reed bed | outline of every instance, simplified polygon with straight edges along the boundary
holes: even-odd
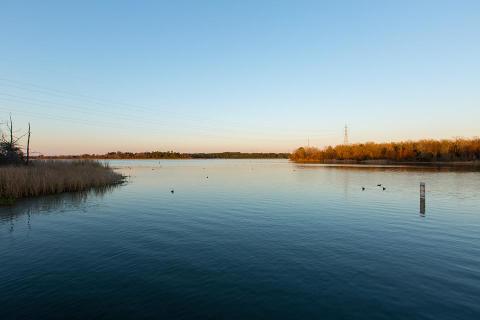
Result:
[[[121,183],[125,177],[116,172],[106,164],[96,161],[89,160],[71,161],[53,160],[45,161],[37,160],[26,166],[6,166],[0,167],[0,202],[6,204],[20,198],[29,197],[67,192],[84,191],[92,188],[102,188]]]

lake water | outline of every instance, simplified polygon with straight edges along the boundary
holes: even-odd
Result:
[[[393,168],[335,167],[316,165],[298,165],[282,160],[200,160],[158,161],[112,161],[112,166],[130,176],[128,184],[107,191],[87,194],[68,194],[22,201],[12,208],[0,207],[0,319],[11,319],[304,319],[480,319],[480,173],[419,168]],[[420,214],[419,183],[424,181],[427,187],[425,213]]]

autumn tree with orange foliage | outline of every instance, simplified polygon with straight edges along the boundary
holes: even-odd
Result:
[[[328,160],[351,160],[355,161],[382,160],[408,162],[424,162],[473,161],[480,160],[480,138],[472,138],[474,139],[436,140],[402,141],[402,142],[379,143],[369,142],[356,144],[331,146],[321,149],[313,147],[300,147],[291,154],[290,159],[294,161],[303,162],[313,161],[318,162],[322,162]]]

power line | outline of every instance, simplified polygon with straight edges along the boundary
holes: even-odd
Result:
[[[115,119],[123,121],[137,120],[137,121],[157,126],[162,126],[171,125],[171,120],[165,120],[160,122],[153,117],[146,114],[147,118],[142,117],[135,112],[127,114],[124,112],[102,110],[102,108],[94,107],[89,107],[82,103],[82,105],[76,104],[79,102],[70,103],[66,103],[62,101],[54,101],[28,97],[28,98],[10,93],[0,92],[0,100],[17,101],[21,103],[49,108],[55,107],[53,108],[70,113],[72,111],[93,117],[96,114],[103,116],[107,116],[109,120]],[[248,132],[256,134],[262,134],[265,129],[264,125],[260,128],[255,129],[253,128],[245,129],[245,123],[242,123],[242,126],[229,124],[225,127],[219,128],[217,124],[210,124],[206,125],[203,121],[195,121],[192,119],[188,119],[195,122],[187,125],[188,128],[194,128],[202,130],[216,130],[220,129],[233,132]],[[333,131],[323,130],[315,130],[318,134],[327,135],[331,133],[333,134]],[[276,131],[280,129],[280,126],[275,126]],[[282,132],[286,132],[285,128],[282,128]],[[300,133],[296,129],[295,133]]]
[[[98,112],[99,107],[87,108],[81,100],[87,101],[91,105],[101,106],[115,109],[115,114],[119,114],[118,110],[118,106],[121,106],[132,109],[130,111],[137,110],[131,113],[137,113],[138,111],[147,112],[157,112],[168,113],[168,117],[192,121],[198,123],[213,122],[215,123],[210,123],[212,129],[217,129],[217,121],[213,119],[208,119],[196,117],[189,114],[188,115],[176,113],[172,113],[171,110],[177,110],[180,108],[171,106],[167,107],[165,106],[158,108],[147,107],[141,105],[105,99],[67,91],[55,89],[36,84],[0,77],[0,86],[6,86],[29,92],[35,92],[40,94],[63,99],[72,100],[76,103],[82,102],[81,109],[89,109],[93,112]],[[228,120],[228,127],[239,127],[244,128],[245,124],[244,122],[232,121]],[[261,129],[268,129],[277,130],[282,128],[278,125],[270,126],[263,124]],[[76,108],[70,103],[61,102],[61,104],[67,106]],[[43,101],[40,99],[35,99],[38,101]],[[110,117],[115,115],[110,113]],[[331,130],[325,132],[335,132]]]
[[[152,112],[157,110],[127,103],[119,102],[103,99],[93,98],[86,95],[71,93],[64,91],[48,88],[33,84],[11,80],[0,77],[0,85],[16,88],[13,92],[23,94],[33,92],[34,97],[27,97],[11,94],[8,89],[0,94],[0,101],[10,101],[10,105],[14,102],[25,104],[28,106],[38,106],[46,108],[45,112],[34,107],[30,107],[29,111],[23,110],[14,111],[27,115],[31,115],[36,117],[87,125],[100,128],[119,128],[117,121],[128,121],[128,127],[139,127],[145,129],[145,124],[151,124],[153,130],[159,132],[159,128],[173,125],[170,120],[159,121],[150,115],[145,114],[145,118],[133,110],[139,110]],[[302,134],[295,128],[293,134],[286,128],[279,125],[275,126],[275,138],[265,138],[264,133],[266,126],[262,124],[261,128],[244,128],[248,123],[236,123],[237,127],[232,123],[210,124],[206,125],[205,119],[201,120],[189,116],[189,120],[195,122],[187,124],[182,123],[173,130],[185,129],[197,131],[185,134],[208,136],[218,138],[227,136],[222,132],[229,131],[232,135],[249,133],[257,136],[253,137],[244,136],[240,139],[262,141],[301,141],[301,139],[293,136]],[[319,139],[334,135],[334,130],[315,130],[316,135],[312,135]],[[100,107],[108,107],[116,109],[119,105],[130,108],[133,113],[125,109],[123,113],[116,111],[110,112]],[[72,112],[82,114],[84,119],[72,117]],[[48,112],[52,107],[63,112],[53,114]],[[282,138],[278,133],[278,129],[288,137]],[[162,115],[162,119],[170,118],[170,115]],[[39,99],[35,96],[47,97],[47,99]],[[168,110],[161,110],[162,114]],[[168,134],[162,130],[161,134]],[[19,109],[16,105],[13,109]],[[32,109],[38,111],[36,114]]]
[[[75,124],[84,125],[96,128],[103,129],[107,128],[110,129],[118,129],[118,123],[107,122],[95,120],[81,119],[58,115],[54,115],[47,113],[43,113],[28,111],[18,110],[14,112],[31,117],[42,119],[47,119],[57,121],[64,123],[66,122]],[[286,138],[269,138],[262,136],[255,137],[247,136],[242,136],[240,140],[261,141],[277,142],[281,141],[290,143],[298,141],[300,144],[301,138],[292,137]],[[236,137],[232,135],[221,133],[199,132],[198,131],[191,134],[193,136],[202,136],[216,139],[221,138]],[[129,127],[133,129],[145,128],[145,127],[134,122],[133,124],[129,124]],[[8,112],[12,110],[5,107],[7,105],[0,105],[0,111]],[[154,128],[153,133],[165,135],[167,132],[158,130],[158,128]]]

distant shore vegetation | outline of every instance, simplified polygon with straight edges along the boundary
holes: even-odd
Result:
[[[465,139],[426,140],[378,143],[370,142],[345,145],[329,146],[321,149],[313,147],[301,147],[297,149],[290,155],[290,160],[298,162],[321,162],[325,163],[346,162],[373,162],[377,161],[394,162],[468,162],[480,163],[480,138]]]
[[[111,152],[104,154],[93,154],[71,155],[47,156],[37,156],[36,159],[288,159],[290,155],[289,153],[252,153],[232,152],[210,153],[182,153],[171,151],[164,151],[142,152],[135,153],[131,152],[122,152],[118,151],[116,152]]]

